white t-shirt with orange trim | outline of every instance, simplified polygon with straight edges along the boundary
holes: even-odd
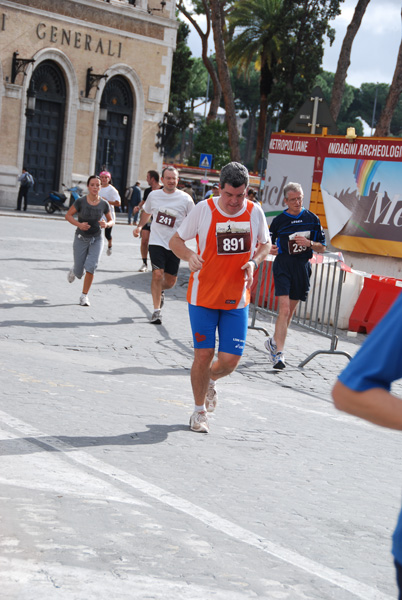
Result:
[[[265,244],[269,239],[269,233],[264,213],[260,206],[245,199],[243,208],[234,215],[225,214],[218,205],[219,197],[214,197],[197,204],[192,212],[183,222],[177,230],[178,235],[185,241],[196,238],[197,244],[197,252],[204,260],[202,268],[195,273],[191,273],[187,295],[187,299],[190,304],[216,309],[228,310],[247,306],[250,301],[250,291],[246,289],[245,271],[240,268],[254,255],[257,242]]]

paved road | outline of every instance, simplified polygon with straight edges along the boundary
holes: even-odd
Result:
[[[90,297],[91,307],[79,307],[80,283],[67,284],[66,275],[71,264],[73,228],[62,219],[39,218],[40,212],[16,215],[3,210],[1,220],[1,307],[0,500],[1,504],[0,579],[1,598],[5,600],[138,600],[246,600],[257,598],[272,600],[377,600],[397,597],[389,541],[400,504],[401,470],[399,434],[378,428],[334,411],[329,391],[346,358],[321,355],[300,371],[296,365],[314,349],[330,347],[328,340],[292,327],[287,351],[289,366],[283,373],[274,372],[268,365],[261,332],[250,330],[245,356],[237,373],[219,383],[219,404],[208,435],[195,434],[187,428],[192,402],[189,374],[193,354],[185,300],[188,271],[184,264],[179,273],[179,285],[167,295],[163,326],[151,326],[150,274],[140,274],[139,244],[123,221],[115,226],[113,256],[103,256]],[[353,339],[341,336],[339,347],[354,354],[363,336]]]

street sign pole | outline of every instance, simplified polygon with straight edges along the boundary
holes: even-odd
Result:
[[[199,166],[201,168],[205,168],[205,177],[203,181],[202,180],[203,186],[203,198],[205,197],[205,193],[206,185],[208,182],[208,170],[212,168],[212,164],[213,156],[214,155],[210,154],[201,153],[200,157]]]

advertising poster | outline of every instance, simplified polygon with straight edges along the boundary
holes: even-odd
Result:
[[[262,206],[269,225],[273,218],[285,209],[283,201],[283,190],[285,185],[290,182],[296,182],[301,184],[304,192],[304,207],[309,208],[317,143],[317,138],[313,136],[292,136],[284,134],[272,134],[270,143],[265,183],[262,198]]]
[[[331,242],[335,246],[340,249],[386,256],[402,257],[402,198],[401,194],[402,180],[402,140],[389,139],[361,138],[353,142],[346,141],[345,138],[319,138],[318,143],[318,153],[323,160],[323,169],[321,183],[321,189]]]

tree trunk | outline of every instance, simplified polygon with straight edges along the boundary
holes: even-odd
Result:
[[[202,57],[204,64],[208,71],[212,83],[213,91],[213,97],[211,101],[209,111],[208,110],[207,122],[209,122],[217,119],[218,111],[220,104],[221,97],[222,91],[221,85],[216,72],[214,68],[213,64],[207,55],[207,43],[204,52],[204,45],[202,51]]]
[[[253,169],[257,173],[260,159],[263,158],[263,152],[265,139],[266,125],[267,119],[268,99],[272,88],[273,80],[273,76],[266,61],[262,61],[260,79],[260,110],[257,134],[256,152]]]
[[[377,125],[374,135],[379,137],[388,136],[390,132],[390,124],[402,90],[402,40],[401,42],[398,54],[397,62],[394,73],[393,78],[385,104],[379,119]]]
[[[347,73],[350,63],[350,59],[353,41],[357,33],[370,0],[359,0],[356,6],[352,20],[348,26],[342,45],[338,61],[332,89],[332,94],[330,108],[331,115],[336,123],[340,111]]]
[[[268,100],[268,96],[264,94],[260,99],[260,112],[258,125],[257,136],[256,153],[254,161],[253,170],[254,172],[258,172],[259,162],[261,160],[263,152],[265,137],[266,126],[267,118]]]
[[[190,13],[186,9],[181,1],[177,2],[177,8],[187,19],[193,26],[200,37],[202,45],[202,59],[207,70],[210,76],[213,88],[213,94],[207,118],[207,122],[216,120],[220,103],[222,93],[222,89],[217,74],[211,61],[208,56],[208,40],[211,28],[211,25],[207,0],[202,0],[207,21],[207,28],[205,34],[201,29]]]
[[[211,16],[216,58],[219,80],[222,87],[222,93],[224,102],[228,132],[231,160],[240,162],[240,148],[235,107],[225,49],[223,37],[223,17],[219,0],[210,0]]]
[[[244,162],[248,164],[251,162],[252,154],[254,146],[255,131],[256,115],[255,111],[249,111],[249,120],[247,130],[246,148],[245,153],[245,157]]]

